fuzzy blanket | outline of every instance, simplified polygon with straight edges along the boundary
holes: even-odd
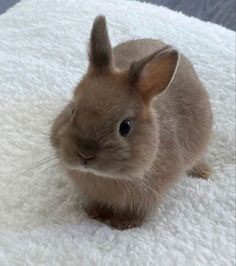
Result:
[[[134,1],[114,0],[66,0],[24,0],[0,17],[0,250],[0,265],[48,265],[52,266],[97,265],[235,265],[235,91],[235,58],[234,43],[235,33],[220,26],[204,22],[164,8]],[[72,89],[86,69],[87,63],[86,47],[93,19],[98,14],[106,14],[111,38],[113,45],[131,38],[142,38],[146,37],[159,38],[175,46],[191,59],[200,77],[210,94],[214,116],[214,133],[207,157],[214,170],[212,177],[207,181],[183,176],[183,180],[169,191],[159,208],[151,213],[142,227],[124,231],[113,230],[104,224],[89,219],[80,207],[77,194],[65,173],[55,161],[50,160],[53,156],[53,151],[49,144],[48,134],[52,121],[71,95]]]

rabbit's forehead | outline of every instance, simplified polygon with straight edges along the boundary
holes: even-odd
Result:
[[[129,87],[123,82],[118,82],[111,79],[104,79],[94,78],[80,84],[77,88],[75,92],[75,99],[76,107],[82,112],[90,113],[95,116],[104,115],[109,115],[117,113],[119,115],[123,111],[132,109],[136,102],[134,95],[132,95]]]
[[[124,99],[118,96],[113,98],[103,97],[99,94],[96,98],[96,95],[94,95],[90,97],[85,97],[81,96],[81,97],[77,102],[76,107],[81,116],[85,117],[89,117],[89,120],[97,120],[98,118],[101,120],[118,120],[124,116],[133,116],[135,112],[135,105],[133,101],[129,101],[128,99]]]

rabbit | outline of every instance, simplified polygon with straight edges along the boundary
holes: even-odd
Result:
[[[146,217],[161,201],[167,189],[185,174],[206,178],[211,174],[211,170],[203,158],[210,139],[212,128],[212,114],[208,94],[199,79],[190,61],[173,47],[159,40],[151,39],[145,39],[131,40],[120,44],[112,49],[108,34],[105,16],[97,16],[94,21],[91,32],[89,47],[89,63],[87,71],[75,88],[72,99],[65,107],[55,120],[51,130],[51,142],[68,174],[78,187],[83,199],[83,206],[89,217],[103,222],[114,228],[122,230],[143,225]]]

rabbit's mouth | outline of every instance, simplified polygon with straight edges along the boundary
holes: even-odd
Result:
[[[142,178],[145,172],[150,166],[150,162],[142,158],[138,160],[132,157],[132,153],[128,150],[125,154],[119,155],[113,153],[109,156],[104,152],[100,152],[93,156],[88,156],[88,154],[82,154],[74,151],[71,149],[60,148],[60,156],[65,165],[67,169],[79,172],[88,173],[98,176],[106,178],[115,179],[130,179]]]
[[[76,171],[78,172],[89,173],[94,175],[97,176],[104,178],[117,179],[119,174],[112,171],[106,171],[99,169],[95,168],[88,164],[77,164],[65,163],[65,166],[70,170]],[[120,176],[119,177],[120,179]]]
[[[90,162],[88,161],[87,163],[83,162],[75,163],[70,161],[64,161],[66,168],[77,172],[88,173],[102,178],[115,179],[129,180],[130,179],[142,179],[144,175],[143,168],[137,168],[139,167],[132,168],[125,166],[118,168],[109,166],[108,162],[107,167],[103,165],[102,167],[98,167],[100,166],[94,161],[95,162]]]

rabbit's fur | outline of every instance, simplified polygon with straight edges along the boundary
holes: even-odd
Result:
[[[191,169],[201,169],[201,160],[209,141],[212,125],[212,115],[208,95],[189,60],[174,49],[160,41],[151,39],[134,40],[118,45],[112,50],[107,31],[104,17],[100,16],[95,19],[91,33],[88,70],[74,91],[74,96],[72,100],[56,119],[52,128],[51,140],[68,172],[75,181],[84,197],[85,209],[90,217],[96,218],[110,224],[114,227],[122,229],[140,225],[148,212],[162,196],[163,192],[185,172],[194,173]],[[121,121],[128,118],[131,122],[131,129],[127,136],[120,136],[119,129]]]

